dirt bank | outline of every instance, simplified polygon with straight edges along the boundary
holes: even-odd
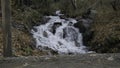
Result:
[[[120,55],[119,53],[117,54],[86,54],[82,55],[84,54],[73,56],[74,55],[68,56],[62,56],[46,57],[48,56],[40,57],[21,57],[5,58],[1,58],[0,61],[0,68],[119,68],[120,66]]]

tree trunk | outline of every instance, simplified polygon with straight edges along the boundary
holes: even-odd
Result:
[[[10,18],[11,14],[10,9],[10,0],[1,0],[2,16],[2,20],[3,32],[3,50],[4,54],[3,52],[4,57],[11,57],[12,56],[12,52],[11,41],[11,25]]]

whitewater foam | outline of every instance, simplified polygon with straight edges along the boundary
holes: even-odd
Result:
[[[83,44],[82,39],[82,35],[79,31],[78,29],[73,26],[74,23],[78,23],[77,22],[76,20],[72,18],[68,18],[66,21],[66,19],[62,19],[58,16],[61,15],[59,11],[55,13],[60,15],[56,16],[46,16],[51,19],[47,22],[47,23],[43,25],[33,27],[38,31],[32,30],[33,37],[35,38],[36,42],[36,47],[43,50],[47,48],[55,51],[59,54],[70,54],[68,53],[76,54],[87,53],[88,51],[84,45]]]

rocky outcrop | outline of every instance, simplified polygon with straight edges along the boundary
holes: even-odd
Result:
[[[88,45],[88,41],[90,41],[92,39],[93,35],[93,31],[90,30],[92,26],[91,25],[93,24],[95,15],[96,13],[96,11],[91,9],[89,9],[85,12],[84,12],[82,16],[80,17],[75,18],[79,21],[73,25],[80,30],[78,31],[83,34],[83,41],[84,45]]]

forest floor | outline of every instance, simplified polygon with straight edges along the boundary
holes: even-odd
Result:
[[[0,68],[120,68],[120,54],[118,53],[114,53],[112,54],[84,54],[73,56],[75,55],[63,56],[54,56],[50,57],[46,56],[40,56],[42,57],[35,56],[29,57],[31,56],[27,57],[21,57],[5,58],[0,58]]]
[[[12,43],[13,55],[16,56],[40,56],[46,54],[45,52],[42,52],[36,48],[35,47],[33,43],[33,39],[31,34],[30,36],[30,33],[23,31],[20,30],[15,28],[12,26],[12,30],[11,28],[12,34]],[[1,22],[0,23],[0,57],[3,56],[3,35],[2,26],[2,22]],[[0,18],[0,22],[1,20]]]

